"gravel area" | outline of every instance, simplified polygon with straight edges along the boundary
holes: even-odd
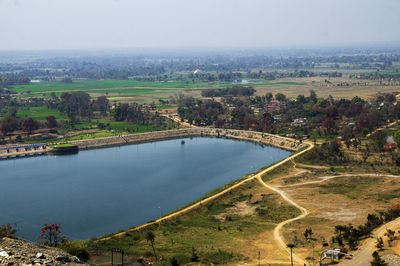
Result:
[[[23,266],[58,265],[88,265],[81,262],[78,258],[67,253],[62,250],[56,248],[45,246],[39,244],[26,242],[21,240],[17,240],[8,238],[0,239],[0,265],[14,266],[19,265]]]
[[[382,259],[385,260],[386,264],[387,262],[389,266],[399,266],[400,264],[400,256],[391,254],[386,255],[382,256]]]

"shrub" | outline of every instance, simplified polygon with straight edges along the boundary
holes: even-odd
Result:
[[[175,254],[170,260],[171,264],[174,265],[186,265],[191,262],[191,260],[187,255],[183,254]]]
[[[218,249],[218,251],[217,252],[213,252],[208,254],[208,259],[211,263],[216,264],[226,264],[233,259],[233,254],[229,252],[222,250]]]
[[[0,239],[5,237],[10,238],[17,239],[16,232],[18,231],[10,224],[0,225]]]
[[[59,243],[63,240],[63,238],[60,231],[60,225],[54,224],[49,225],[45,224],[44,223],[44,227],[41,228],[42,234],[38,237],[46,240],[44,243],[47,245],[54,246],[52,247],[57,247]]]
[[[90,256],[86,245],[84,242],[72,241],[74,242],[68,242],[61,245],[60,248],[66,252],[72,255],[77,256],[80,260],[85,261],[89,260]]]

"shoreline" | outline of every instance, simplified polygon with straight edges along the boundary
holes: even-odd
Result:
[[[295,152],[303,146],[301,142],[293,139],[265,133],[241,130],[240,130],[206,128],[192,128],[188,129],[183,129],[163,131],[158,131],[146,133],[133,134],[129,135],[124,135],[94,139],[71,141],[66,142],[78,146],[80,150],[94,149],[117,146],[135,144],[165,140],[184,137],[196,137],[207,136],[228,138],[256,142],[268,145],[293,152]]]
[[[228,187],[221,186],[222,190],[205,198],[201,198],[187,205],[177,209],[170,213],[153,221],[125,230],[120,233],[113,233],[113,236],[119,236],[127,232],[134,230],[139,230],[148,226],[152,225],[187,212],[203,204],[221,196],[235,188],[240,186],[245,183],[273,170],[296,157],[312,149],[314,145],[310,142],[302,142],[292,139],[280,136],[265,133],[249,131],[225,129],[203,128],[192,128],[188,129],[184,129],[135,134],[109,137],[97,139],[93,139],[73,141],[69,141],[68,143],[76,145],[82,150],[103,148],[117,146],[135,144],[187,137],[212,137],[233,139],[252,142],[271,146],[293,152],[290,156],[282,160],[266,166],[266,168],[262,168],[250,174],[243,179],[240,178]],[[105,240],[111,238],[99,236],[99,240]]]
[[[108,234],[104,236],[99,236],[96,241],[105,241],[110,239],[114,237],[120,237],[129,232],[137,231],[175,217],[188,212],[200,206],[205,203],[209,202],[246,183],[252,180],[258,179],[262,179],[263,175],[274,170],[284,164],[305,153],[314,148],[314,143],[307,141],[298,146],[297,150],[298,152],[294,152],[288,157],[280,161],[268,165],[265,169],[259,170],[253,173],[249,174],[247,178],[243,179],[239,179],[229,187],[226,188],[221,191],[206,198],[201,198],[186,206],[177,209],[169,213],[164,216],[157,219],[138,226],[129,228],[118,232]]]
[[[265,133],[252,131],[228,129],[204,128],[195,128],[188,128],[164,131],[157,131],[145,133],[134,134],[114,136],[101,138],[70,141],[56,143],[54,144],[67,143],[77,145],[80,150],[96,149],[110,147],[115,147],[125,145],[135,144],[173,139],[187,137],[201,137],[203,136],[218,137],[256,142],[293,152],[295,152],[303,146],[300,141],[276,135]],[[31,151],[20,151],[7,154],[3,153],[0,153],[0,158],[4,160],[27,157],[35,154],[35,156],[46,155],[52,151],[51,144],[46,144],[46,149]],[[0,146],[0,148],[13,148],[13,146],[7,145],[5,146]]]
[[[140,230],[152,225],[153,225],[188,212],[206,203],[215,199],[240,186],[250,181],[261,177],[265,174],[274,170],[282,165],[307,152],[313,148],[314,144],[309,141],[302,142],[288,138],[265,133],[239,130],[226,130],[205,128],[193,128],[189,129],[169,131],[168,133],[184,132],[197,133],[192,135],[176,135],[176,137],[205,136],[219,137],[235,139],[239,140],[256,142],[287,150],[292,152],[292,154],[283,160],[273,163],[250,174],[246,178],[237,180],[230,186],[216,193],[205,198],[201,198],[187,205],[177,209],[155,220],[133,227],[114,233],[107,234],[106,236],[99,236],[96,241],[104,241],[116,237],[120,237],[128,232]],[[170,136],[169,139],[174,138]],[[151,141],[149,138],[147,141]]]

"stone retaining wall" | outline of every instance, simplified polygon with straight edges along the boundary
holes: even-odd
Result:
[[[295,140],[275,135],[265,133],[239,130],[208,128],[192,128],[188,129],[172,130],[137,134],[125,135],[94,139],[74,141],[70,141],[69,143],[78,145],[79,149],[90,149],[111,146],[115,146],[138,143],[156,141],[181,137],[200,136],[211,136],[231,138],[245,140],[254,141],[292,151],[298,150],[302,145],[301,143]]]

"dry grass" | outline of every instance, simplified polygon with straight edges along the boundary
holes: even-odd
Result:
[[[311,78],[293,78],[281,79],[276,82],[287,82],[304,83],[307,85],[286,85],[282,84],[276,85],[270,85],[256,86],[257,91],[256,95],[264,95],[268,92],[275,94],[279,92],[286,94],[288,97],[293,98],[300,94],[309,95],[309,90],[315,90],[318,96],[323,97],[327,97],[331,95],[335,98],[345,98],[350,99],[356,96],[363,98],[369,98],[380,92],[391,92],[400,91],[400,84],[385,86],[379,84],[379,81],[363,80],[358,80],[346,78],[331,78],[328,80],[332,83],[328,85],[325,81],[326,77],[313,77]],[[351,86],[336,86],[341,83],[349,83]]]
[[[373,213],[394,204],[400,203],[400,179],[387,177],[341,177],[318,184],[307,185],[285,189],[287,194],[302,206],[310,211],[310,215],[306,218],[290,224],[285,228],[283,235],[288,242],[298,242],[297,252],[304,257],[311,256],[312,244],[307,242],[303,236],[305,229],[310,227],[313,229],[315,241],[313,243],[317,252],[322,250],[322,242],[329,241],[334,234],[334,227],[337,225],[344,225],[351,224],[357,226],[366,222],[367,213]]]

